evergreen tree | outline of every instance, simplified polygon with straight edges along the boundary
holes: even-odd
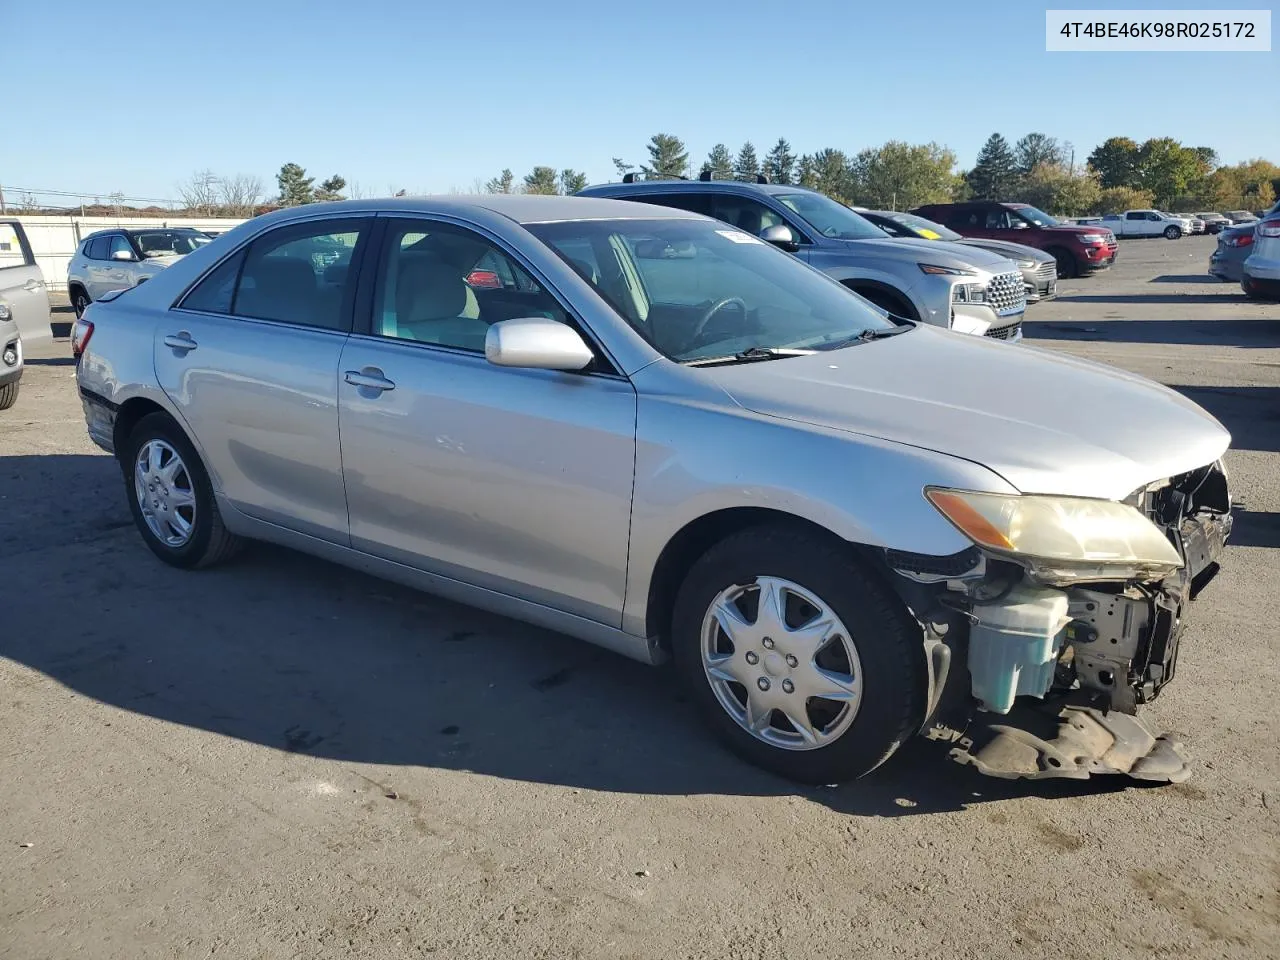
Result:
[[[528,194],[536,194],[553,195],[558,193],[558,175],[554,168],[538,165],[533,168],[532,172],[524,177],[524,192]]]
[[[342,193],[346,186],[345,178],[335,174],[321,183],[320,187],[315,190],[314,194],[316,201],[333,201],[345,199]]]
[[[760,171],[756,151],[752,143],[748,141],[742,145],[734,162],[733,177],[738,180],[754,182]]]
[[[797,181],[800,185],[810,189],[815,189],[816,185],[816,176],[814,160],[810,155],[806,154],[800,157],[797,166]]]
[[[851,202],[854,198],[854,193],[849,160],[842,151],[832,148],[825,148],[813,155],[813,184],[812,188],[840,202]]]
[[[513,192],[514,180],[514,176],[512,172],[509,168],[505,168],[499,176],[490,179],[485,185],[486,192],[493,194],[509,194]]]
[[[781,136],[766,156],[764,163],[764,171],[771,183],[786,184],[792,183],[793,172],[796,160],[795,156],[791,151],[789,142]]]
[[[682,140],[672,135],[660,133],[652,136],[647,147],[650,158],[650,165],[640,167],[646,179],[661,179],[686,176],[688,171],[688,154]]]
[[[733,179],[734,175],[733,159],[726,145],[722,143],[718,143],[712,148],[703,166],[703,170],[709,170],[712,179],[720,180]]]
[[[294,163],[286,163],[281,168],[277,176],[279,191],[279,203],[283,206],[292,206],[310,203],[314,201],[313,178],[307,178],[305,169]]]
[[[622,158],[614,157],[612,161],[620,179],[625,177],[625,175],[631,172],[635,169],[635,165],[625,162]]]
[[[566,168],[560,173],[560,192],[567,196],[575,194],[587,186],[587,177],[585,173]]]
[[[995,132],[988,139],[979,153],[974,168],[968,172],[968,183],[975,199],[1000,200],[1009,198],[1016,188],[1018,177],[1016,160],[1005,138]]]

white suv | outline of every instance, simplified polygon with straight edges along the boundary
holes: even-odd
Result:
[[[107,229],[90,234],[80,243],[68,266],[68,294],[74,307],[76,316],[80,317],[89,304],[111,291],[131,288],[147,280],[198,247],[211,242],[213,238],[195,229],[158,227],[135,229]]]

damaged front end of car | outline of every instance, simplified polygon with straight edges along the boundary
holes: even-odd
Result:
[[[1140,706],[1154,700],[1176,675],[1183,610],[1214,577],[1233,523],[1228,479],[1221,461],[1143,486],[1121,502],[1063,497],[985,494],[936,488],[925,490],[926,499],[975,544],[950,558],[887,551],[885,556],[911,609],[924,626],[931,695],[923,735],[954,742],[952,757],[989,775],[1008,778],[1084,777],[1117,773],[1149,781],[1180,782],[1191,776],[1184,752],[1176,738],[1153,731],[1136,715]]]

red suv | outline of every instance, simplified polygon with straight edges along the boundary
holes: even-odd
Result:
[[[925,205],[912,210],[913,214],[942,223],[966,237],[1012,240],[1040,249],[1056,258],[1059,277],[1070,278],[1108,268],[1116,258],[1118,247],[1114,234],[1106,228],[1062,223],[1040,210],[1027,204],[990,201],[970,201],[961,203]]]

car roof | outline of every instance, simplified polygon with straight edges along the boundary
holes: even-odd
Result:
[[[798,192],[817,193],[799,185],[791,184],[763,184],[729,179],[705,180],[658,179],[654,180],[639,180],[629,183],[614,182],[592,185],[581,191],[579,195],[592,195],[605,196],[607,192],[622,195],[633,195],[645,192],[668,193],[704,193],[708,192],[744,194],[763,193],[768,195],[793,194]]]
[[[264,222],[278,222],[305,217],[309,218],[325,212],[344,213],[389,213],[473,216],[478,212],[486,211],[522,224],[583,220],[618,219],[705,219],[696,213],[619,200],[572,196],[511,194],[480,194],[476,195],[432,195],[325,202],[292,207],[266,214],[259,218]]]

